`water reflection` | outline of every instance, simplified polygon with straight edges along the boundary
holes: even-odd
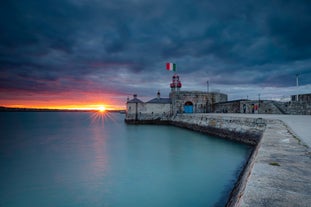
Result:
[[[91,120],[91,123],[96,125],[97,124],[101,123],[102,124],[103,124],[108,121],[108,122],[112,122],[116,123],[116,120],[114,114],[110,112],[104,111],[94,111],[96,112],[92,112],[90,116]]]
[[[0,162],[2,166],[0,173],[0,206],[96,206],[112,206],[116,207],[131,206],[211,206],[229,189],[235,176],[248,151],[247,147],[217,139],[208,138],[207,136],[178,128],[168,126],[124,125],[124,116],[116,113],[99,113],[31,113],[3,114],[6,118],[0,118],[1,123],[0,129],[6,136],[0,136]],[[17,131],[14,122],[19,122]]]
[[[92,142],[92,146],[94,150],[95,154],[95,158],[93,161],[94,176],[98,177],[104,175],[106,170],[107,164],[107,160],[106,145],[107,135],[101,121],[99,119],[100,123],[96,123],[98,124],[93,123],[91,128],[92,136],[91,135]]]

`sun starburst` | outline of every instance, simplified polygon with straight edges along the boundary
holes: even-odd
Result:
[[[101,112],[105,112],[106,111],[106,107],[102,105],[103,106],[99,106],[98,111]]]

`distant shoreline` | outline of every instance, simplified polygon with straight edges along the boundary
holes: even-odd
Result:
[[[35,108],[18,108],[4,107],[0,107],[0,112],[98,112],[99,110],[88,110],[70,109],[53,109]],[[113,112],[122,113],[126,111],[124,110],[106,110],[106,112]]]

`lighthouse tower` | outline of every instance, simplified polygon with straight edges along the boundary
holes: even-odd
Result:
[[[182,87],[181,81],[179,80],[179,76],[176,74],[175,73],[172,77],[172,82],[170,83],[171,91],[174,92],[177,90],[177,92],[179,92],[181,87]]]
[[[177,97],[179,93],[180,89],[182,86],[182,84],[180,80],[179,81],[179,76],[175,73],[172,77],[172,82],[170,84],[171,91],[170,96],[171,101],[172,99],[171,110],[171,115],[176,114],[179,109],[176,108],[176,105]]]

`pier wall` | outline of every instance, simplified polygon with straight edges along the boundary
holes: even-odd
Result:
[[[311,202],[311,185],[310,181],[311,171],[311,154],[310,147],[299,138],[302,136],[306,142],[310,138],[306,138],[309,134],[308,130],[301,130],[300,126],[309,127],[305,124],[310,122],[311,117],[307,116],[276,115],[258,114],[208,114],[180,114],[168,120],[161,119],[153,120],[138,120],[134,123],[133,120],[125,120],[129,123],[140,124],[148,123],[159,124],[171,124],[177,126],[182,127],[220,137],[234,140],[249,144],[254,145],[253,150],[243,168],[227,202],[227,207],[276,206],[308,206]],[[296,132],[301,132],[299,137],[290,127],[295,127]]]
[[[266,125],[264,120],[260,118],[231,117],[224,117],[216,115],[198,114],[180,114],[171,119],[171,124],[177,126],[190,129],[196,131],[202,132],[207,134],[241,142],[253,145],[257,145],[259,142]]]
[[[179,127],[186,128],[191,130],[200,132],[226,139],[228,139],[252,145],[255,147],[252,152],[249,156],[245,165],[242,171],[239,176],[238,180],[233,189],[227,202],[227,207],[235,206],[239,203],[243,195],[245,188],[253,167],[255,160],[260,144],[261,138],[266,128],[266,121],[261,118],[239,117],[224,116],[216,114],[211,115],[204,113],[200,114],[196,113],[197,114],[180,114],[175,116],[170,119],[166,117],[157,118],[153,117],[141,116],[139,120],[128,119],[126,122],[132,124],[170,124]]]
[[[183,114],[185,115],[178,115],[172,119],[171,124],[177,126],[182,127],[220,137],[229,139],[253,145],[254,147],[253,151],[249,156],[245,165],[242,171],[239,176],[238,180],[233,189],[227,202],[226,207],[232,207],[239,206],[245,190],[247,182],[251,174],[256,158],[260,144],[261,138],[266,128],[266,120],[259,118],[235,117],[231,117],[218,115],[196,114],[189,115]]]
[[[263,134],[266,128],[266,120],[259,118],[235,117],[217,115],[197,114],[185,114],[183,115],[179,115],[175,117],[171,120],[171,124],[177,126],[205,133],[212,135],[253,145],[254,147],[245,164],[243,169],[238,178],[237,182],[234,187],[227,202],[226,207],[232,207],[239,206],[244,193],[245,189],[253,168],[260,146],[260,142]]]
[[[311,101],[296,101],[284,102],[268,100],[234,100],[236,101],[219,102],[214,104],[214,113],[233,113],[256,114],[280,114],[301,115],[311,115]]]
[[[252,145],[257,145],[265,129],[266,124],[264,119],[260,118],[238,117],[232,117],[217,115],[218,114],[210,115],[205,113],[185,114],[179,114],[173,117],[168,114],[142,114],[142,113],[137,116],[137,118],[129,116],[124,121],[129,124],[169,124],[180,127],[189,129],[195,131],[197,131],[222,138],[233,140]]]

